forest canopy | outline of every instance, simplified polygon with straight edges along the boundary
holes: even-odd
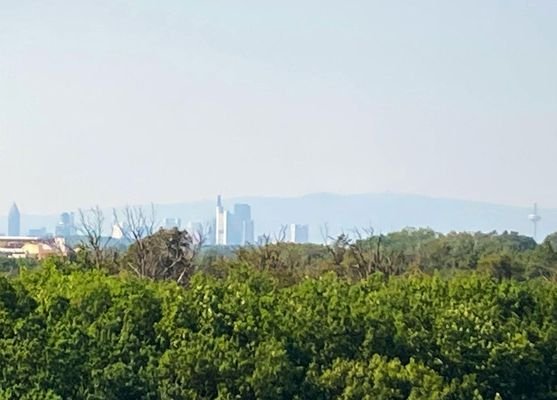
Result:
[[[122,253],[84,247],[68,258],[51,258],[30,269],[18,263],[18,273],[0,279],[0,399],[421,399],[551,399],[557,397],[557,291],[553,278],[557,260],[552,242],[540,244],[518,234],[440,234],[427,230],[407,230],[383,236],[339,237],[324,245],[300,245],[277,243],[231,249],[197,249],[185,231],[157,232]]]

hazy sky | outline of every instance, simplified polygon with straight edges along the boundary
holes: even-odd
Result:
[[[14,199],[26,213],[51,212],[99,203],[104,206],[149,202],[180,202],[223,195],[292,195],[324,191],[343,193],[393,191],[524,205],[537,201],[547,207],[557,207],[557,0],[376,1],[366,0],[197,1],[109,0],[104,1],[0,0],[0,215]]]

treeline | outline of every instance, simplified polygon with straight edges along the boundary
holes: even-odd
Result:
[[[557,272],[557,234],[549,235],[543,243],[537,244],[532,238],[513,232],[493,233],[457,233],[441,234],[429,229],[408,229],[383,235],[363,235],[357,232],[350,236],[345,234],[330,239],[326,245],[280,243],[271,243],[261,246],[250,246],[226,251],[216,248],[206,250],[198,260],[200,271],[216,271],[220,265],[225,271],[228,264],[245,264],[277,274],[283,280],[295,281],[307,276],[318,276],[324,272],[333,271],[338,275],[351,280],[361,279],[377,272],[390,276],[416,272],[431,274],[436,271],[446,276],[465,271],[474,271],[500,278],[526,279],[540,277],[553,280]]]
[[[127,275],[111,276],[99,270],[84,271],[50,261],[34,272],[24,272],[15,279],[0,278],[0,399],[305,399],[309,400],[342,399],[554,399],[557,395],[557,286],[548,280],[499,280],[473,273],[447,278],[416,273],[389,277],[379,273],[353,283],[332,273],[286,285],[270,274],[247,267],[231,268],[223,279],[199,273],[192,276],[187,287],[168,281],[141,279]]]
[[[454,233],[443,235],[424,229],[409,229],[385,235],[342,235],[323,245],[299,245],[279,242],[238,248],[205,248],[188,232],[172,229],[138,237],[128,249],[114,249],[98,240],[85,241],[70,257],[49,259],[27,270],[23,264],[9,265],[12,276],[0,279],[0,399],[344,399],[557,399],[557,302],[555,234],[540,244],[515,233]]]
[[[510,278],[521,280],[535,278],[554,279],[557,275],[557,233],[547,237],[543,243],[538,244],[531,238],[514,232],[470,233],[455,232],[447,234],[441,234],[429,229],[408,229],[383,235],[354,233],[350,236],[345,234],[329,239],[326,244],[297,244],[275,241],[256,246],[232,247],[205,247],[200,237],[177,229],[161,230],[145,236],[137,235],[133,240],[133,244],[126,249],[101,246],[99,239],[84,241],[70,258],[84,268],[100,269],[115,274],[126,271],[138,276],[159,280],[173,280],[182,285],[187,285],[190,278],[197,271],[222,278],[231,267],[247,265],[259,270],[266,271],[278,278],[284,285],[293,284],[306,277],[317,277],[328,271],[351,281],[357,281],[379,272],[387,276],[415,273],[431,274],[436,271],[447,277],[463,271],[484,273],[499,279]]]

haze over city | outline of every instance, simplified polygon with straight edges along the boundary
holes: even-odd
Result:
[[[96,204],[108,207],[132,204],[187,202],[224,196],[293,196],[315,192],[351,193],[382,192],[410,193],[529,207],[536,201],[548,208],[557,207],[557,192],[554,187],[557,140],[557,56],[556,1],[383,2],[351,1],[213,2],[148,1],[40,2],[23,0],[2,3],[0,17],[0,168],[3,172],[0,212],[4,216],[14,200],[28,214],[51,214]]]

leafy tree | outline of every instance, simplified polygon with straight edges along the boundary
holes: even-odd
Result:
[[[192,237],[188,232],[174,228],[169,230],[162,229],[151,235],[140,239],[131,245],[124,257],[124,265],[130,270],[138,276],[158,280],[173,280],[180,284],[185,285],[194,272],[194,260],[196,256],[196,249]]]

